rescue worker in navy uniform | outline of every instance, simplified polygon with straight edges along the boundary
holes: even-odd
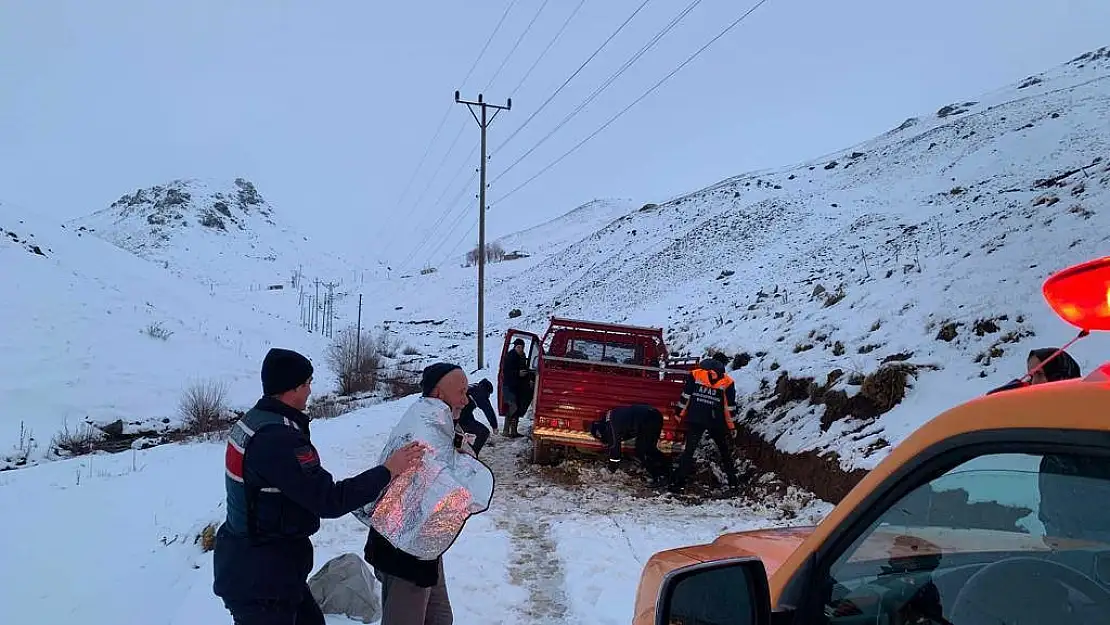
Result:
[[[708,433],[716,445],[721,457],[721,465],[727,477],[729,489],[735,491],[739,486],[737,472],[731,455],[729,439],[735,437],[735,425],[733,421],[736,399],[734,380],[725,372],[724,364],[718,359],[708,358],[701,361],[688,377],[682,395],[682,405],[680,416],[684,417],[687,426],[685,448],[678,462],[678,467],[670,488],[674,492],[679,492],[685,487],[685,483],[693,468],[694,454],[704,435]]]
[[[657,448],[663,425],[663,414],[654,407],[647,405],[618,406],[606,412],[605,418],[592,423],[590,429],[591,435],[606,445],[608,456],[607,468],[611,472],[615,472],[621,463],[623,441],[635,437],[635,456],[649,474],[651,488],[663,487],[670,476],[671,467],[668,458]]]
[[[506,437],[519,437],[518,427],[520,418],[527,412],[532,400],[533,393],[531,372],[525,351],[525,344],[523,339],[518,338],[513,341],[513,349],[506,355],[502,374],[505,393],[510,405],[510,414],[506,416],[504,427],[502,435]]]
[[[457,422],[461,429],[474,437],[473,449],[476,456],[486,443],[491,435],[497,432],[498,427],[496,413],[492,405],[490,398],[493,392],[493,384],[487,379],[483,378],[479,383],[469,385],[467,391],[469,402],[463,409]],[[488,429],[476,420],[474,413],[478,408],[483,412],[489,424]]]
[[[214,593],[222,598],[236,625],[323,625],[324,618],[306,584],[313,565],[313,548],[309,537],[319,529],[321,518],[337,518],[375,500],[394,477],[417,465],[423,453],[417,442],[398,450],[381,465],[338,483],[321,465],[320,458],[310,439],[309,418],[304,412],[311,389],[313,367],[308,359],[296,352],[275,347],[268,352],[262,364],[261,375],[264,396],[231,428],[225,454],[226,520],[218,529],[214,553]]]

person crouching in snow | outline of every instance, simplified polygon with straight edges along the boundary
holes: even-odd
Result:
[[[422,452],[417,443],[399,447],[378,466],[338,483],[321,465],[321,459],[310,438],[309,418],[305,413],[314,370],[309,360],[297,352],[276,348],[269,351],[262,362],[261,375],[264,396],[230,430],[225,457],[226,519],[217,532],[214,551],[214,593],[222,599],[237,625],[324,625],[324,618],[306,583],[313,566],[313,547],[309,537],[319,530],[321,518],[338,518],[377,499],[393,479],[419,464]]]
[[[623,441],[635,436],[635,457],[649,473],[651,488],[663,487],[670,476],[670,464],[666,457],[657,447],[663,425],[663,414],[651,405],[633,405],[613,408],[605,413],[605,418],[592,423],[590,428],[591,436],[605,444],[608,454],[607,469],[615,473],[621,461]]]
[[[451,625],[453,617],[445,580],[442,556],[460,534],[467,519],[488,509],[492,497],[494,482],[492,472],[473,455],[457,422],[461,412],[470,401],[466,375],[456,364],[436,363],[424,369],[421,381],[422,396],[411,405],[391,432],[382,454],[416,440],[427,446],[428,451],[419,469],[396,479],[376,502],[356,512],[356,517],[370,528],[364,555],[382,586],[382,625]]]
[[[472,446],[476,456],[491,436],[496,434],[498,427],[496,413],[492,405],[490,398],[493,392],[493,384],[487,379],[483,378],[479,383],[469,385],[467,390],[468,402],[461,412],[458,421],[460,428],[474,439]],[[479,409],[483,412],[489,424],[489,429],[477,421],[473,413]]]

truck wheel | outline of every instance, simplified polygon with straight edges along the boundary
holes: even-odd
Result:
[[[533,440],[532,459],[532,463],[540,465],[550,465],[552,462],[552,447],[548,441],[538,438]]]

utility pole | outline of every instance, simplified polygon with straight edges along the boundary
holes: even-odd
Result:
[[[483,95],[479,94],[476,102],[460,100],[460,92],[456,89],[454,102],[467,105],[469,111],[479,125],[481,132],[481,149],[479,207],[478,281],[477,323],[477,364],[478,370],[484,368],[484,293],[485,245],[486,178],[487,150],[487,128],[500,111],[511,109],[511,98],[508,98],[505,106],[495,105],[484,102]],[[493,115],[487,115],[488,109],[493,109]],[[475,113],[475,107],[480,108],[480,115]]]
[[[319,331],[320,307],[320,299],[319,292],[320,282],[317,277],[315,280],[315,294],[313,300],[314,304],[313,309],[313,332]]]
[[[356,358],[359,358],[361,351],[361,322],[362,300],[363,296],[360,292],[359,297],[356,331],[356,348],[355,352]]]

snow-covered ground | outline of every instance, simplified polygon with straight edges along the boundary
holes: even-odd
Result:
[[[223,519],[223,444],[194,442],[120,454],[67,460],[0,474],[0,489],[6,513],[0,517],[0,550],[7,565],[0,567],[0,623],[48,624],[179,625],[232,623],[212,589],[212,558],[195,541],[204,526]],[[690,507],[662,498],[656,506],[629,492],[636,477],[585,468],[569,470],[561,482],[542,477],[520,459],[528,443],[497,438],[494,447],[483,450],[483,458],[495,472],[497,484],[491,509],[471,519],[444,561],[457,623],[628,623],[641,564],[656,550],[714,538],[719,532],[780,523],[813,524],[827,511],[827,505],[798,494],[773,504],[749,504],[739,499]],[[313,425],[313,439],[321,450],[324,466],[340,478],[372,466],[391,427],[411,402],[410,398],[357,411]],[[317,567],[344,552],[362,553],[367,528],[349,515],[325,523],[314,539]],[[352,622],[344,617],[329,617],[329,623]]]

